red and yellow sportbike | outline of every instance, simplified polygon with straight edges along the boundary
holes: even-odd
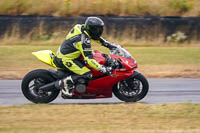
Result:
[[[96,50],[93,51],[93,58],[101,64],[106,66],[112,68],[111,74],[104,74],[87,66],[91,70],[93,77],[90,81],[87,82],[86,87],[81,88],[80,86],[76,87],[76,83],[73,93],[73,97],[65,97],[65,99],[84,99],[107,98],[111,98],[113,93],[118,99],[127,102],[135,102],[140,100],[144,98],[147,94],[149,89],[149,85],[147,80],[140,72],[136,71],[137,65],[136,60],[132,57],[128,51],[121,47],[121,46],[117,45],[117,48],[113,50],[110,50],[110,55],[105,54]],[[44,50],[31,53],[41,61],[57,69],[56,71],[51,69],[47,70],[41,69],[34,70],[28,73],[24,78],[21,85],[22,91],[25,97],[29,100],[35,103],[48,103],[56,99],[59,94],[61,90],[55,86],[57,81],[66,77],[70,75],[69,71],[63,69],[57,68],[53,61],[55,54],[50,50]],[[80,60],[84,60],[81,57]]]

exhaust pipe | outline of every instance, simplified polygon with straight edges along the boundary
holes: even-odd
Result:
[[[58,90],[55,86],[55,85],[57,81],[55,81],[44,85],[40,87],[39,86],[39,90],[47,91]]]

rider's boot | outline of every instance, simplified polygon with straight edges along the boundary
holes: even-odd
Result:
[[[58,86],[61,90],[62,88],[61,92],[62,90],[62,94],[66,95],[64,96],[72,97],[72,94],[74,93],[72,93],[74,89],[74,83],[71,77],[72,76],[69,76],[65,78],[58,81],[58,84],[55,86]]]

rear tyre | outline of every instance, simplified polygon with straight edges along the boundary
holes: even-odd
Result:
[[[149,89],[149,85],[147,79],[141,74],[139,74],[129,79],[121,81],[116,85],[114,86],[113,91],[114,95],[121,100],[127,102],[136,102],[144,98],[147,94]]]
[[[55,79],[51,76],[47,70],[40,69],[29,72],[22,81],[21,88],[23,93],[26,98],[32,102],[37,103],[48,103],[54,100],[59,94],[60,90],[54,90],[46,92],[39,90],[39,86],[40,87],[48,83],[55,81]]]

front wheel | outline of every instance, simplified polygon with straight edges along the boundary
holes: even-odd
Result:
[[[144,98],[147,94],[149,89],[149,85],[147,79],[141,74],[139,74],[131,78],[118,82],[118,84],[114,86],[113,91],[114,95],[121,100],[127,102],[135,102],[140,100]]]
[[[35,103],[48,103],[54,100],[59,94],[60,90],[54,90],[46,92],[43,91],[39,89],[42,86],[46,84],[54,81],[56,79],[52,78],[52,77],[47,70],[38,69],[30,72],[26,75],[22,81],[21,88],[24,95],[27,99]]]

